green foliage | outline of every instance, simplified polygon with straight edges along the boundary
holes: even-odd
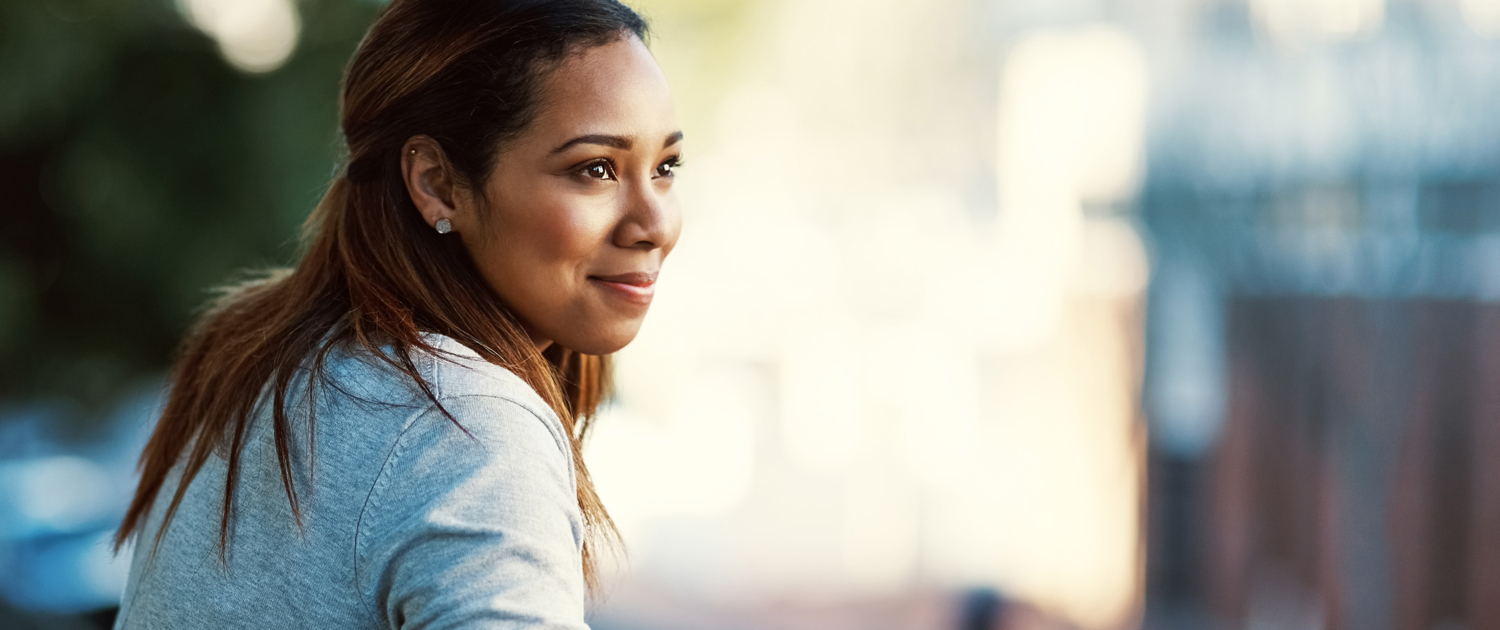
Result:
[[[220,58],[213,42],[183,21],[169,0],[5,0],[0,3],[0,399],[63,398],[83,403],[104,402],[128,382],[166,369],[175,346],[212,287],[233,279],[236,270],[285,264],[294,260],[299,224],[318,200],[338,159],[337,88],[342,68],[379,6],[352,0],[307,0],[299,4],[303,22],[302,38],[290,62],[267,76],[238,73]]]

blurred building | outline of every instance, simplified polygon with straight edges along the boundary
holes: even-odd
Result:
[[[1497,423],[1489,399],[1493,369],[1500,179],[1500,119],[1492,114],[1500,85],[1500,48],[1494,40],[1500,4],[1482,1],[1267,1],[1187,4],[1173,36],[1155,42],[1160,56],[1147,182],[1139,204],[1155,245],[1146,390],[1152,424],[1150,590],[1163,627],[1200,627],[1210,619],[1236,627],[1401,629],[1500,627],[1500,562]]]

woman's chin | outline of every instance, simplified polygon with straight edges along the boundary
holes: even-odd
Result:
[[[566,348],[586,355],[607,355],[621,350],[635,339],[641,324],[642,319],[633,319],[627,321],[603,325],[594,329],[594,334],[583,335],[567,339],[557,339],[557,343]]]

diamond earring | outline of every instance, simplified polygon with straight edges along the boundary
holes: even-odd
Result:
[[[440,234],[447,234],[451,232],[451,224],[448,218],[443,218],[436,221],[435,226],[436,231]]]

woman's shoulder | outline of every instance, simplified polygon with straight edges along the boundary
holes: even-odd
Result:
[[[423,333],[423,339],[433,351],[419,352],[414,356],[419,372],[433,388],[433,393],[440,401],[473,396],[485,396],[506,399],[545,417],[554,415],[542,398],[526,381],[506,367],[486,361],[478,353],[449,336],[435,333]]]
[[[454,418],[466,426],[474,422],[472,429],[484,434],[501,424],[540,422],[560,443],[567,444],[566,432],[554,411],[528,383],[506,367],[488,362],[477,353],[451,337],[434,333],[423,333],[423,341],[428,348],[413,348],[409,356],[420,382],[388,360],[394,358],[389,347],[381,348],[386,357],[376,356],[365,348],[342,345],[331,350],[323,362],[318,415],[322,418],[327,410],[338,416],[359,416],[364,419],[355,423],[369,429],[370,414],[390,417],[398,426],[390,427],[397,432],[428,412],[459,416]]]
[[[422,340],[431,349],[413,348],[409,354],[412,366],[438,402],[466,397],[483,396],[507,399],[540,415],[553,415],[550,408],[528,383],[506,367],[485,361],[478,353],[450,337],[435,333],[422,333]],[[395,355],[389,346],[380,349],[385,356],[377,356],[366,348],[343,344],[331,349],[322,365],[323,381],[337,391],[354,397],[394,404],[404,399],[430,402],[418,382],[394,363]]]
[[[581,552],[585,529],[577,498],[577,483],[569,445],[554,414],[520,377],[501,366],[491,364],[452,339],[435,334],[424,339],[434,350],[411,357],[451,418],[431,406],[414,416],[398,436],[370,490],[355,529],[356,581],[379,614],[397,610],[412,624],[421,625],[438,618],[495,619],[491,606],[506,607],[510,612],[582,603]]]

